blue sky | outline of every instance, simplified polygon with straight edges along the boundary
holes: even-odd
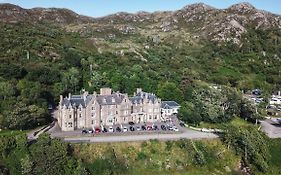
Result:
[[[226,8],[233,4],[241,2],[248,2],[255,6],[256,8],[266,10],[274,13],[281,14],[281,0],[233,0],[178,0],[79,0],[81,1],[75,0],[0,0],[0,3],[10,3],[18,5],[24,8],[43,7],[48,7],[67,8],[72,10],[79,14],[96,17],[104,16],[110,14],[123,11],[128,12],[147,11],[149,12],[167,10],[176,10],[181,8],[186,5],[194,3],[203,2],[209,5],[213,6],[217,8]]]

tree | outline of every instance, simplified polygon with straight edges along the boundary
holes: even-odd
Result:
[[[262,118],[262,116],[258,113],[257,109],[258,108],[251,103],[251,102],[246,99],[244,99],[241,104],[241,108],[240,117],[244,119],[254,123],[255,122],[257,122],[257,120]]]
[[[31,174],[33,165],[33,163],[30,158],[29,155],[26,155],[25,157],[21,159],[21,171],[22,175],[27,175]]]
[[[246,164],[251,164],[257,168],[259,170],[263,172],[266,172],[268,168],[268,164],[267,163],[270,157],[269,147],[267,143],[267,139],[265,135],[259,131],[258,130],[258,129],[252,126],[246,127],[239,127],[230,125],[226,125],[224,129],[223,141],[229,146],[227,147],[231,147],[235,149],[237,153],[241,154]]]
[[[38,82],[36,82],[30,81],[26,79],[23,79],[19,81],[17,85],[17,89],[20,91],[20,95],[24,98],[29,100],[27,101],[33,101],[39,98],[40,98],[40,94],[42,91],[42,87],[40,83]]]
[[[202,120],[202,119],[198,110],[197,111],[197,107],[191,102],[186,102],[182,104],[180,109],[179,112],[179,117],[181,120],[191,124],[195,126],[197,126]]]
[[[0,85],[0,97],[3,97],[4,100],[8,97],[15,95],[15,88],[11,83],[3,81],[3,83],[1,80]]]
[[[32,159],[34,163],[33,169],[31,174],[38,174],[47,175],[51,174],[55,175],[66,174],[71,174],[69,173],[76,175],[81,174],[82,169],[79,164],[76,160],[68,156],[69,152],[68,151],[68,145],[62,142],[58,139],[51,139],[49,135],[47,134],[41,134],[36,143],[32,144],[30,147],[30,151]]]
[[[8,128],[13,129],[30,129],[42,124],[46,122],[47,118],[47,111],[35,105],[31,105],[29,106],[23,102],[19,101],[12,108],[4,112],[4,120],[3,125]]]
[[[31,81],[37,81],[43,84],[49,85],[59,81],[60,79],[60,72],[54,67],[48,67],[44,65],[41,65],[33,67],[32,68],[28,70],[28,72],[27,79]]]
[[[158,86],[157,93],[160,98],[164,100],[173,100],[179,102],[177,103],[181,103],[183,100],[183,94],[182,92],[175,83],[170,82],[166,82],[162,84],[159,84]]]
[[[215,87],[213,86],[202,86],[193,91],[193,103],[196,107],[202,119],[205,121],[214,123],[228,121],[234,117],[239,115],[240,97],[238,93],[234,90],[228,87],[224,86]]]
[[[25,76],[26,74],[26,70],[21,66],[11,63],[5,63],[5,62],[0,64],[0,76],[6,79],[21,78]]]
[[[72,92],[74,91],[74,92],[76,91],[80,81],[81,75],[80,77],[80,73],[78,69],[74,67],[71,68],[67,70],[67,71],[63,73],[62,80],[62,82],[64,86],[65,90]]]

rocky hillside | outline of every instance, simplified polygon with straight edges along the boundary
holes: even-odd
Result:
[[[0,4],[0,21],[3,22],[11,23],[26,22],[44,22],[58,24],[71,24],[86,23],[91,22],[94,20],[92,18],[84,16],[79,15],[72,11],[67,9],[49,8],[41,8],[25,9],[15,5],[9,4]]]
[[[47,8],[40,8],[26,9],[10,4],[0,4],[0,21],[12,23],[31,21],[29,22],[45,22],[64,25],[71,24],[71,27],[66,27],[69,31],[76,32],[86,35],[97,32],[106,34],[107,35],[102,37],[109,37],[114,38],[118,33],[125,34],[133,34],[137,33],[143,35],[146,33],[155,34],[164,32],[168,33],[170,32],[191,33],[194,38],[200,37],[209,39],[213,41],[231,41],[235,43],[240,43],[241,35],[251,29],[281,29],[281,17],[277,15],[261,10],[257,9],[250,4],[246,3],[242,3],[234,5],[226,9],[217,9],[202,3],[198,3],[196,4],[189,5],[179,10],[171,12],[156,12],[154,13],[140,12],[133,14],[122,12],[96,19],[79,15],[67,9]]]
[[[189,5],[179,10],[172,12],[158,12],[152,13],[140,12],[135,14],[123,13],[119,13],[101,18],[98,19],[98,23],[100,23],[114,26],[118,25],[125,25],[125,32],[136,31],[140,28],[149,30],[152,29],[157,29],[157,32],[164,32],[181,31],[190,32],[196,36],[210,39],[214,41],[231,41],[235,43],[240,43],[241,35],[251,29],[260,29],[264,30],[271,29],[281,29],[281,17],[272,13],[257,9],[248,3],[242,3],[233,5],[226,9],[217,9],[202,3],[195,4]]]

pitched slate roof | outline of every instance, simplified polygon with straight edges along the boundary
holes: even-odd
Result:
[[[133,104],[141,104],[143,102],[143,98],[140,96],[133,96],[135,97],[131,97],[130,100]]]
[[[148,101],[149,100],[153,102],[151,103],[155,103],[157,99],[156,95],[155,95],[151,93],[144,92],[140,92],[138,93],[134,96],[130,98],[131,102],[134,104],[139,104],[143,103],[143,98],[144,100],[147,96]]]
[[[84,101],[83,95],[72,95],[69,100],[69,98],[64,98],[62,104],[63,105],[69,106],[69,105],[77,107],[79,107],[81,104],[84,109],[88,104],[92,98],[92,95],[87,95],[85,100]]]
[[[177,107],[181,107],[180,106],[177,102],[173,101],[162,101],[161,106],[161,108],[168,109],[172,109]]]
[[[121,103],[124,98],[124,94],[113,94],[111,95],[98,95],[97,98],[97,102],[101,105],[116,105]]]

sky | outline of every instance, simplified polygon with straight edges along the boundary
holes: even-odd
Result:
[[[256,8],[266,10],[281,15],[281,0],[198,0],[136,0],[75,0],[0,0],[0,3],[9,3],[13,4],[18,5],[24,8],[45,7],[67,8],[74,11],[79,14],[84,15],[95,17],[99,17],[104,16],[118,12],[127,12],[134,13],[140,11],[145,11],[150,12],[168,10],[176,10],[180,9],[186,5],[195,3],[202,2],[217,8],[221,9],[226,8],[234,4],[242,2],[248,2],[256,7]]]

